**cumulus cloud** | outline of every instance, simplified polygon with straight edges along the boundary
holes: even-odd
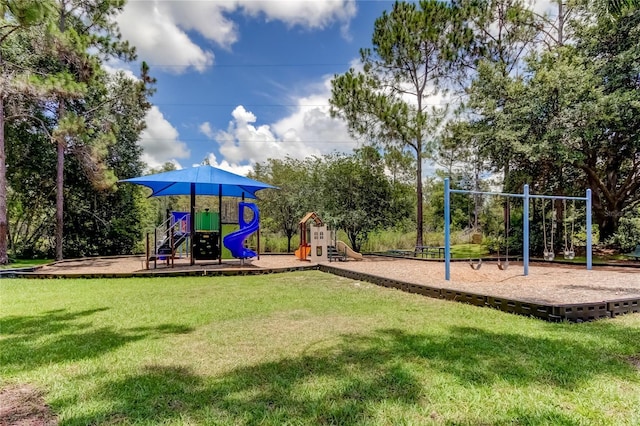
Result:
[[[214,134],[214,133],[209,122],[203,122],[199,127],[199,131],[203,134],[209,138],[213,138]]]
[[[212,50],[202,48],[189,36],[188,32],[195,32],[224,49],[229,49],[239,38],[237,24],[228,18],[229,13],[242,12],[249,16],[281,21],[290,26],[299,26],[311,29],[322,29],[336,22],[340,23],[345,32],[350,21],[356,14],[355,0],[298,0],[276,1],[235,0],[199,1],[131,0],[125,6],[117,20],[123,36],[137,48],[140,58],[158,67],[162,67],[175,73],[181,73],[189,69],[194,69],[201,72],[213,64],[214,56]]]
[[[320,0],[310,1],[306,0],[272,1],[266,1],[242,0],[238,2],[241,6],[249,15],[256,16],[262,15],[268,20],[280,20],[292,26],[297,25],[312,29],[319,29],[324,28],[334,22],[341,22],[346,29],[350,20],[356,13],[356,5],[354,0]]]
[[[225,160],[219,161],[214,153],[209,153],[206,158],[206,162],[212,166],[243,176],[247,176],[253,169],[253,166],[248,164],[244,165],[232,164]]]
[[[231,114],[232,118],[226,129],[213,131],[207,121],[199,126],[203,134],[214,132],[208,137],[217,143],[219,151],[231,168],[248,167],[257,162],[263,162],[270,158],[283,158],[287,156],[300,159],[312,155],[321,155],[335,151],[350,152],[357,146],[357,142],[350,138],[344,122],[330,117],[329,110],[330,79],[328,77],[321,86],[316,87],[314,93],[308,96],[300,97],[292,101],[296,106],[288,116],[272,124],[258,124],[258,117],[241,105],[236,107]]]
[[[149,167],[154,168],[162,165],[167,162],[173,162],[176,166],[180,166],[178,159],[189,157],[190,152],[185,143],[179,140],[179,133],[167,120],[157,106],[153,106],[148,112],[145,118],[147,128],[141,133],[140,144],[143,149],[143,154],[141,160],[145,162]]]
[[[136,48],[141,58],[160,67],[179,73],[191,67],[199,71],[203,71],[213,63],[214,54],[210,51],[206,51],[192,41],[176,19],[173,9],[178,7],[180,2],[148,1],[132,1],[127,4],[117,20],[123,37],[131,42]],[[205,4],[209,2],[196,2]]]
[[[326,154],[334,151],[351,152],[358,144],[349,136],[346,124],[341,120],[332,118],[329,112],[330,108],[328,100],[331,96],[331,77],[326,77],[322,83],[315,88],[312,94],[293,100],[297,107],[290,115],[273,124],[274,131],[288,141],[298,141],[302,143],[306,150],[313,150],[321,154]]]
[[[137,81],[140,79],[136,76],[132,70],[126,68],[126,64],[124,64],[118,61],[113,61],[102,64],[102,68],[110,75],[115,75],[121,72],[126,77],[132,80]]]

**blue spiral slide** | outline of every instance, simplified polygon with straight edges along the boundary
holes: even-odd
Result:
[[[236,258],[243,259],[249,258],[257,256],[256,252],[244,247],[244,242],[248,237],[259,229],[259,212],[258,208],[255,204],[251,203],[240,202],[238,206],[238,220],[240,227],[240,229],[227,235],[223,239],[223,243],[226,248],[230,250],[231,254]],[[246,206],[251,209],[253,213],[253,218],[248,224],[244,219],[244,210]]]

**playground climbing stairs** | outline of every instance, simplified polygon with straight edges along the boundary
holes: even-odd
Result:
[[[173,215],[155,228],[153,233],[154,237],[154,244],[153,251],[150,255],[149,260],[166,260],[175,257],[176,252],[187,240],[189,236],[188,225],[189,215],[185,213],[178,216]]]
[[[340,252],[336,247],[337,246],[328,246],[327,249],[327,254],[330,261],[345,261],[346,259],[346,255],[344,252]]]

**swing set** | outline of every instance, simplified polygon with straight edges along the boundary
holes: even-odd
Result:
[[[510,205],[507,197],[504,214],[506,215],[504,216],[505,224],[505,257],[504,261],[501,260],[500,251],[500,243],[498,243],[497,256],[497,266],[500,270],[504,270],[508,269],[509,265],[509,244],[510,222]],[[474,259],[469,259],[469,266],[474,270],[479,270],[482,266],[482,258],[480,258],[476,261],[472,260]]]
[[[567,200],[563,198],[563,230],[564,244],[563,257],[567,260],[571,260],[575,258],[574,240],[575,230],[575,200],[573,200],[572,211],[570,216],[567,215]],[[547,239],[547,232],[545,207],[546,201],[542,199],[542,222],[544,246],[543,259],[547,261],[553,261],[555,257],[554,244],[554,238],[556,227],[556,214],[555,209],[552,213],[549,230],[549,239]],[[568,224],[570,221],[570,229]]]
[[[450,281],[451,246],[450,242],[451,224],[451,193],[479,195],[490,195],[508,197],[505,212],[505,261],[501,261],[499,250],[498,254],[497,265],[500,270],[506,270],[509,265],[509,246],[508,242],[510,229],[509,198],[523,198],[523,259],[524,275],[528,277],[529,269],[529,205],[531,199],[542,199],[544,249],[543,256],[544,260],[550,261],[555,258],[553,239],[556,224],[555,211],[553,211],[550,225],[549,240],[547,240],[547,231],[545,205],[547,200],[562,200],[563,204],[564,244],[564,259],[575,259],[574,241],[575,219],[575,201],[585,201],[586,205],[586,264],[587,270],[592,270],[592,221],[591,217],[592,203],[591,189],[586,189],[586,197],[572,197],[529,194],[529,185],[525,184],[523,194],[490,192],[450,189],[450,178],[444,178],[444,203],[445,280]],[[482,258],[475,262],[470,259],[469,264],[472,269],[479,270],[482,265]],[[571,215],[567,216],[567,200],[574,201]]]

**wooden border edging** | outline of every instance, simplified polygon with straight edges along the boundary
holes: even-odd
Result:
[[[610,318],[629,313],[640,313],[640,298],[631,298],[572,304],[544,304],[484,295],[446,288],[433,287],[334,267],[326,264],[262,269],[203,269],[180,271],[167,269],[124,273],[44,273],[31,270],[16,270],[0,272],[0,278],[51,279],[83,279],[149,277],[245,276],[316,270],[351,279],[367,282],[384,287],[392,288],[433,298],[465,303],[480,307],[489,307],[509,313],[533,317],[553,322],[567,321],[572,322],[583,322],[606,318]]]
[[[585,322],[605,318],[610,318],[629,313],[640,313],[640,298],[634,298],[573,304],[550,304],[536,303],[478,294],[452,289],[432,287],[424,285],[411,283],[343,269],[323,264],[318,265],[318,270],[351,279],[372,283],[383,287],[394,288],[407,292],[419,294],[433,298],[460,302],[482,307],[489,307],[509,313],[533,317],[544,320],[554,322],[568,321],[573,322]]]
[[[166,277],[189,277],[212,276],[236,276],[259,275],[311,270],[317,270],[317,265],[305,265],[301,266],[263,269],[244,269],[240,268],[226,269],[202,269],[182,271],[167,269],[134,272],[118,273],[66,273],[68,274],[56,273],[26,272],[17,271],[4,274],[3,277],[10,278],[39,279],[91,279],[114,278],[125,278]]]

